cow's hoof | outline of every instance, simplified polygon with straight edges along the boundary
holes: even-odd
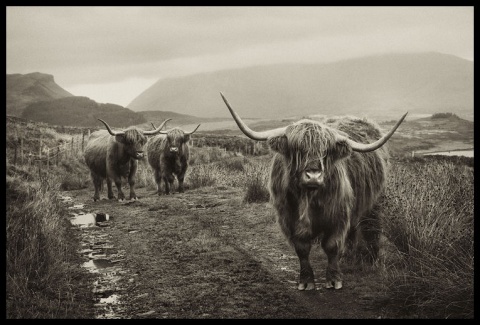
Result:
[[[342,281],[336,280],[332,280],[334,281],[328,281],[325,283],[325,287],[328,289],[329,289],[333,288],[337,290],[342,288]]]
[[[315,288],[315,284],[311,282],[307,283],[299,283],[297,289],[300,290],[314,290]]]

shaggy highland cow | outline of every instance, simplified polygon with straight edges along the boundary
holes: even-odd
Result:
[[[190,135],[196,131],[200,124],[191,132],[186,132],[179,128],[175,128],[165,131],[161,131],[161,126],[156,130],[161,133],[149,139],[147,143],[147,159],[154,172],[154,176],[157,187],[157,193],[161,196],[161,182],[164,181],[165,187],[165,194],[170,194],[173,189],[174,175],[176,175],[178,182],[178,192],[184,193],[184,178],[188,167],[189,153],[188,141],[190,140]]]
[[[104,124],[107,130],[101,130],[93,132],[90,136],[84,151],[84,155],[85,161],[90,170],[95,190],[93,199],[96,201],[100,199],[100,192],[102,188],[103,179],[106,179],[108,192],[108,199],[115,199],[112,189],[112,180],[115,184],[118,191],[118,200],[123,201],[125,196],[122,190],[122,177],[127,178],[130,186],[130,199],[137,199],[135,192],[135,176],[137,168],[138,160],[144,157],[143,147],[147,141],[146,136],[157,134],[163,126],[168,120],[164,121],[158,130],[148,131],[143,131],[133,127],[128,128],[125,130],[114,132],[105,121],[98,119]]]
[[[342,275],[339,265],[339,258],[343,251],[346,243],[350,244],[356,240],[357,230],[360,230],[372,261],[376,259],[379,251],[380,221],[377,200],[382,193],[387,175],[388,152],[385,144],[405,118],[407,112],[386,135],[382,135],[377,125],[364,119],[350,117],[336,118],[328,118],[321,121],[303,119],[285,127],[262,132],[253,131],[244,123],[231,107],[225,97],[220,94],[237,124],[244,134],[256,141],[266,141],[275,154],[273,158],[269,183],[270,199],[277,213],[277,220],[282,231],[293,247],[299,259],[300,269],[298,290],[311,290],[315,288],[313,271],[309,259],[312,241],[319,237],[323,249],[328,257],[328,265],[326,271],[326,287],[338,289],[342,288]]]

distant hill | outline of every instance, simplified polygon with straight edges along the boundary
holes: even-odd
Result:
[[[24,110],[21,117],[29,120],[57,125],[83,127],[95,127],[104,126],[96,118],[100,118],[104,120],[112,127],[126,127],[139,124],[146,122],[145,118],[140,114],[118,105],[112,104],[100,104],[86,97],[78,96],[74,96],[30,104]]]
[[[153,110],[170,111],[204,117],[228,117],[229,114],[219,94],[221,90],[242,117],[261,118],[279,118],[302,115],[321,114],[331,115],[350,114],[362,116],[389,118],[397,118],[407,111],[411,114],[432,114],[436,112],[452,112],[464,118],[473,118],[473,62],[450,55],[435,53],[421,53],[419,54],[395,54],[372,56],[335,62],[327,64],[281,64],[220,71],[176,78],[161,79],[134,99],[128,106],[131,110],[143,112]]]
[[[52,75],[36,72],[32,73],[26,74],[6,74],[6,115],[22,116],[21,115],[25,107],[32,103],[61,98],[74,96],[56,84]]]
[[[166,119],[170,118],[173,121],[168,122],[168,126],[174,126],[192,124],[197,124],[207,122],[217,122],[232,119],[228,117],[222,118],[210,118],[200,117],[189,115],[177,113],[169,111],[139,111],[137,113],[142,115],[147,121],[155,124],[156,126],[160,124]]]

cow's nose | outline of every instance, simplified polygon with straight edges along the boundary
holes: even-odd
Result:
[[[301,182],[304,186],[311,187],[315,188],[323,185],[324,181],[324,173],[320,170],[306,170],[303,174],[301,180]]]
[[[171,147],[170,150],[170,152],[178,152],[178,147]]]
[[[142,151],[138,151],[137,153],[137,157],[142,158],[144,157],[144,152]]]
[[[312,181],[320,179],[322,176],[322,172],[320,171],[316,171],[308,170],[310,171],[306,171],[305,174],[307,180],[312,180]]]

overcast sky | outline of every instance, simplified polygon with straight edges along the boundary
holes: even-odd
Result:
[[[57,84],[74,95],[88,97],[100,103],[114,103],[125,107],[137,96],[161,78],[175,77],[203,72],[263,64],[291,62],[307,63],[316,62],[328,62],[367,55],[395,52],[415,52],[432,51],[451,54],[473,61],[473,39],[474,7],[241,7],[31,7],[6,6],[7,74],[39,72],[53,75]]]

